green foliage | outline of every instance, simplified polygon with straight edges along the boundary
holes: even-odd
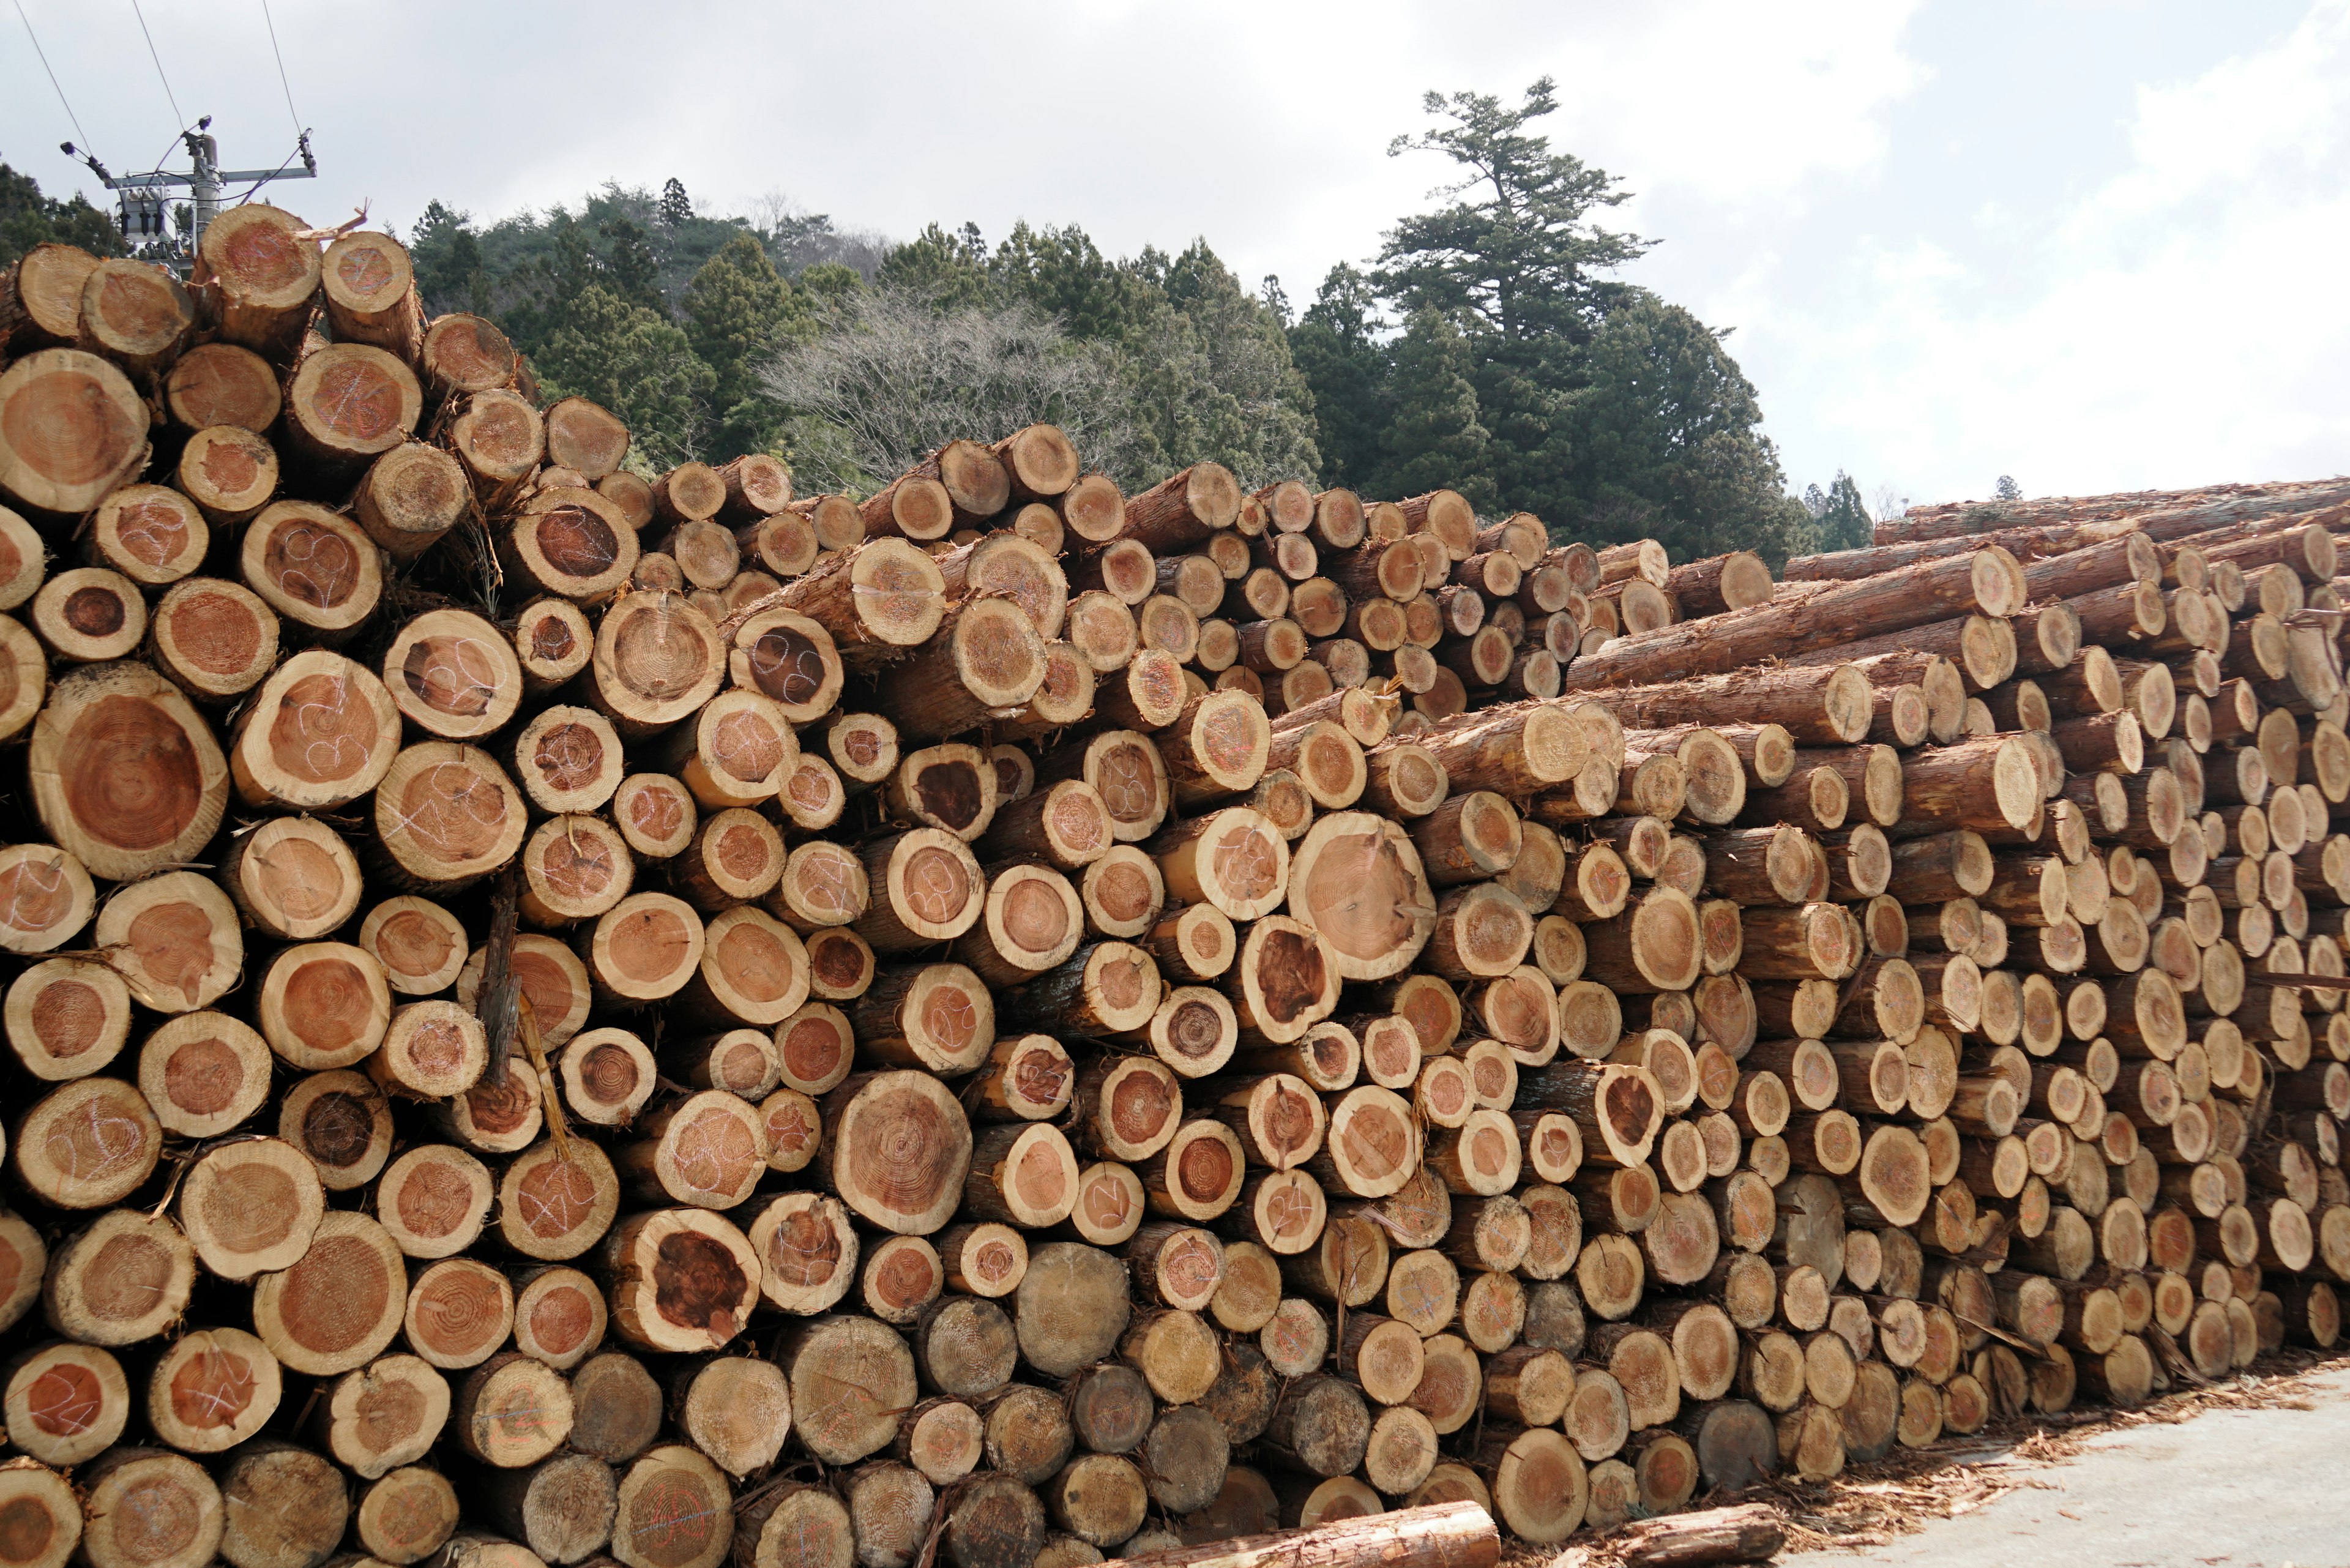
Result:
[[[2020,486],[2012,476],[2004,474],[1998,477],[1994,489],[1994,499],[2002,502],[2021,501],[2024,498]]]
[[[737,234],[697,273],[684,295],[685,334],[691,349],[713,373],[713,407],[722,411],[710,441],[715,450],[732,453],[768,449],[785,413],[766,393],[759,379],[766,362],[788,337],[813,330],[807,301],[779,275],[764,248],[750,234]]]
[[[654,192],[608,183],[575,206],[526,212],[485,227],[435,202],[417,225],[412,246],[429,306],[492,314],[556,388],[594,397],[630,421],[651,462],[772,449],[787,456],[810,488],[878,486],[950,435],[993,437],[1036,418],[1068,426],[1085,455],[1131,488],[1201,458],[1223,462],[1251,488],[1286,476],[1349,486],[1376,500],[1455,487],[1484,514],[1532,511],[1561,539],[1662,538],[1677,559],[1750,546],[1772,558],[1867,534],[1866,514],[1847,477],[1813,507],[1786,494],[1775,447],[1762,434],[1759,399],[1716,330],[1617,275],[1652,244],[1605,222],[1629,195],[1616,177],[1553,147],[1536,127],[1557,108],[1557,85],[1545,77],[1513,103],[1485,93],[1427,94],[1433,126],[1388,151],[1441,154],[1454,173],[1428,211],[1399,219],[1368,267],[1339,264],[1295,321],[1277,278],[1252,294],[1206,244],[1110,257],[1080,225],[1020,223],[991,247],[974,224],[932,224],[894,246],[764,197],[758,221],[699,214],[677,179]]]
[[[818,302],[836,302],[863,286],[864,280],[858,273],[847,265],[836,263],[820,263],[806,268],[797,276],[796,286]]]
[[[1085,454],[1128,485],[1146,484],[1196,460],[1219,460],[1252,486],[1292,475],[1313,478],[1321,465],[1310,414],[1311,397],[1273,306],[1249,294],[1202,240],[1173,257],[1149,247],[1136,258],[1112,261],[1079,226],[1035,226],[1023,223],[991,252],[973,224],[951,232],[935,223],[887,254],[877,273],[875,288],[890,298],[928,302],[943,333],[974,336],[981,317],[997,317],[996,330],[1049,357],[1083,364],[1103,378],[1101,396],[1115,402]],[[877,436],[861,446],[874,462],[899,448]],[[910,412],[894,428],[927,428]],[[839,330],[871,330],[843,315]],[[910,403],[931,406],[910,389]]]
[[[929,297],[942,310],[976,306],[990,302],[995,293],[988,273],[986,252],[972,224],[952,235],[932,222],[916,238],[888,252],[876,276],[877,284]]]
[[[1586,358],[1586,383],[1574,399],[1569,426],[1574,455],[1566,488],[1596,543],[1653,535],[1682,559],[1739,548],[1770,548],[1770,519],[1793,520],[1779,503],[1782,480],[1774,447],[1759,431],[1762,416],[1754,389],[1722,348],[1720,337],[1690,313],[1642,291],[1606,318]]]
[[[1648,241],[1602,226],[1597,217],[1627,198],[1617,178],[1553,149],[1531,126],[1556,108],[1556,84],[1543,78],[1513,107],[1488,94],[1427,95],[1423,106],[1444,123],[1419,136],[1397,138],[1389,152],[1436,151],[1452,161],[1459,177],[1435,192],[1443,205],[1397,223],[1369,275],[1336,267],[1290,336],[1293,355],[1310,384],[1329,476],[1373,495],[1408,495],[1440,483],[1463,491],[1482,512],[1531,511],[1561,537],[1604,543],[1653,535],[1679,558],[1749,546],[1781,556],[1804,540],[1809,516],[1785,495],[1775,450],[1761,433],[1756,395],[1716,335],[1690,315],[1610,275],[1650,248]],[[1400,316],[1406,329],[1397,336],[1382,309]]]
[[[1807,504],[1816,538],[1813,550],[1825,552],[1866,547],[1872,542],[1872,522],[1856,483],[1840,470],[1828,491],[1823,493],[1814,485],[1809,495],[1817,498],[1816,504]]]
[[[122,256],[127,251],[114,219],[76,192],[66,202],[42,196],[36,181],[0,161],[0,268],[11,266],[36,244],[53,242],[70,244],[100,257]]]
[[[1600,229],[1590,221],[1594,208],[1618,205],[1629,196],[1615,177],[1549,149],[1547,138],[1527,132],[1527,125],[1556,109],[1555,82],[1545,76],[1530,87],[1521,106],[1507,109],[1491,94],[1424,95],[1423,109],[1453,123],[1417,137],[1399,136],[1388,147],[1391,158],[1408,151],[1439,151],[1461,167],[1461,178],[1433,193],[1460,199],[1436,212],[1405,218],[1387,235],[1379,286],[1411,310],[1430,310],[1472,318],[1482,331],[1512,345],[1587,340],[1607,305],[1625,293],[1625,286],[1593,275],[1637,258],[1649,248],[1648,241]]]
[[[1313,391],[1315,442],[1323,459],[1324,480],[1377,496],[1373,482],[1381,463],[1380,443],[1388,420],[1388,350],[1378,336],[1386,327],[1371,281],[1353,266],[1341,262],[1326,276],[1315,302],[1287,333],[1293,360]]]
[[[592,400],[627,422],[632,433],[630,456],[658,469],[713,453],[704,441],[717,385],[717,374],[696,354],[686,333],[653,310],[623,298],[596,282],[564,302],[535,355],[535,365],[549,396],[579,395]]]
[[[1415,314],[1393,353],[1392,415],[1379,441],[1379,462],[1367,486],[1374,496],[1402,498],[1445,487],[1457,489],[1481,514],[1494,511],[1497,498],[1490,467],[1492,437],[1481,421],[1478,398],[1472,380],[1474,367],[1468,341],[1447,317],[1431,310]]]

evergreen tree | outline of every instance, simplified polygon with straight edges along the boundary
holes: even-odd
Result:
[[[1381,463],[1380,441],[1390,419],[1388,354],[1376,334],[1386,327],[1371,281],[1355,267],[1341,262],[1326,275],[1313,304],[1286,333],[1290,352],[1313,397],[1315,443],[1322,459],[1322,479],[1378,496],[1373,482]]]
[[[1461,168],[1460,178],[1436,193],[1453,200],[1438,211],[1403,218],[1387,236],[1375,281],[1409,316],[1429,309],[1452,317],[1470,337],[1482,419],[1491,433],[1494,486],[1502,505],[1533,511],[1555,525],[1570,521],[1571,497],[1560,481],[1575,456],[1567,423],[1584,377],[1583,354],[1609,308],[1627,298],[1629,286],[1600,275],[1646,252],[1648,241],[1599,227],[1593,215],[1628,198],[1616,177],[1550,149],[1548,140],[1526,128],[1556,109],[1556,84],[1547,77],[1535,82],[1514,109],[1488,94],[1425,95],[1424,109],[1451,122],[1418,137],[1397,137],[1388,152],[1439,151]]]
[[[1572,420],[1575,462],[1567,477],[1571,509],[1599,544],[1653,535],[1682,560],[1742,547],[1783,556],[1805,520],[1801,504],[1786,495],[1774,446],[1759,433],[1761,412],[1755,390],[1721,347],[1720,337],[1687,311],[1641,291],[1607,317],[1587,354],[1587,386],[1575,400]]]
[[[604,220],[598,230],[608,244],[601,259],[606,286],[621,299],[641,306],[666,319],[671,314],[660,283],[660,265],[645,225],[629,217],[618,216]]]
[[[1481,514],[1493,511],[1497,504],[1489,466],[1491,436],[1481,422],[1468,342],[1450,320],[1425,310],[1413,317],[1393,353],[1391,415],[1379,441],[1379,462],[1369,482],[1373,496],[1401,499],[1439,488],[1457,488]]]
[[[127,249],[113,218],[76,193],[67,202],[43,197],[36,180],[0,162],[0,268],[11,266],[37,244],[56,242],[72,244],[100,257],[121,256]]]
[[[666,181],[660,195],[657,216],[663,227],[674,229],[689,222],[693,216],[691,205],[684,188],[678,179],[672,177]]]
[[[717,377],[695,353],[686,334],[654,311],[620,297],[599,284],[591,284],[566,304],[535,356],[535,365],[549,396],[577,395],[588,398],[624,421],[631,430],[630,457],[658,470],[702,456]]]
[[[782,410],[766,396],[759,379],[765,364],[788,336],[806,331],[811,326],[806,302],[778,275],[764,247],[751,234],[740,234],[697,272],[684,297],[685,334],[693,351],[713,372],[712,400],[720,416],[710,439],[714,450],[733,453],[766,450],[782,419]]]
[[[993,297],[984,248],[977,243],[976,228],[967,223],[962,234],[951,234],[933,222],[912,240],[889,250],[877,275],[877,283],[930,296],[941,311],[981,304]]]
[[[1994,489],[1994,499],[2002,502],[2019,501],[2024,498],[2021,487],[2012,476],[2004,474],[1998,477]]]
[[[453,211],[434,199],[415,226],[409,242],[416,283],[429,314],[436,315],[457,311],[484,314],[489,308],[489,283],[480,241],[469,213]]]
[[[1856,483],[1840,469],[1814,516],[1817,531],[1816,551],[1834,551],[1866,547],[1872,542],[1872,521]]]
[[[1157,327],[1155,317],[1166,303],[1157,284],[1166,266],[1164,254],[1149,247],[1134,262],[1113,263],[1079,226],[1034,228],[1024,222],[1016,224],[988,263],[990,275],[1008,296],[1024,300],[1059,320],[1069,336],[1081,340],[1113,342],[1139,351]]]
[[[796,276],[795,286],[817,303],[835,302],[862,287],[865,280],[854,268],[841,263],[820,263],[806,267]]]

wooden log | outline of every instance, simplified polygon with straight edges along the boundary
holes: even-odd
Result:
[[[28,512],[54,516],[81,516],[144,467],[149,455],[142,401],[123,371],[101,358],[73,348],[50,348],[25,355],[0,374],[0,413],[9,433],[0,436],[0,493]]]
[[[91,1563],[116,1568],[144,1561],[161,1568],[194,1568],[213,1559],[224,1536],[224,1509],[221,1490],[207,1473],[186,1457],[153,1449],[124,1447],[103,1456],[79,1474],[86,1490],[78,1551]],[[151,1540],[150,1521],[159,1509],[180,1527],[163,1536],[164,1550],[158,1550]]]

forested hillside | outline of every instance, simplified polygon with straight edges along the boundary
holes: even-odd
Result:
[[[1791,495],[1756,396],[1719,330],[1621,275],[1656,243],[1609,223],[1628,193],[1617,178],[1553,148],[1536,127],[1556,106],[1547,78],[1513,105],[1480,94],[1427,95],[1430,129],[1388,149],[1450,179],[1431,210],[1398,218],[1375,257],[1339,261],[1295,308],[1279,278],[1246,285],[1203,238],[1113,259],[1070,213],[1040,213],[992,242],[969,222],[894,241],[768,201],[754,213],[720,213],[671,178],[661,192],[619,186],[487,222],[434,201],[408,233],[429,308],[485,313],[507,329],[549,391],[592,397],[628,421],[647,470],[768,451],[790,462],[803,489],[870,492],[949,438],[1055,421],[1128,487],[1203,458],[1222,462],[1252,486],[1291,476],[1393,497],[1452,484],[1485,514],[1532,511],[1560,538],[1604,544],[1654,535],[1679,560],[1744,546],[1769,557],[1866,543],[1869,519],[1851,480]],[[82,202],[46,201],[29,179],[0,171],[0,259],[52,233],[98,249],[113,238],[104,215]]]

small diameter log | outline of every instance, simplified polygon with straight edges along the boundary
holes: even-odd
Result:
[[[262,931],[284,940],[301,940],[323,936],[342,925],[356,909],[361,888],[359,862],[338,834],[311,818],[273,818],[234,842],[221,875],[240,911]]]
[[[318,1223],[308,1251],[290,1269],[263,1276],[255,1287],[253,1311],[256,1333],[279,1360],[296,1371],[321,1376],[352,1370],[378,1355],[400,1329],[406,1296],[404,1267],[398,1249],[381,1225],[363,1215],[338,1211],[327,1214]]]
[[[297,1067],[312,1072],[354,1065],[376,1050],[383,1040],[393,1012],[389,987],[380,965],[363,949],[335,942],[313,942],[282,950],[264,974],[256,1008],[262,1033],[277,1054]]]
[[[220,1453],[255,1435],[276,1412],[281,1396],[282,1376],[276,1360],[254,1335],[233,1328],[194,1330],[175,1341],[156,1362],[148,1382],[145,1408],[151,1429],[178,1450],[192,1453]]]
[[[132,1409],[132,1396],[119,1361],[104,1348],[52,1342],[16,1356],[5,1368],[5,1409],[14,1446],[42,1463],[60,1467],[75,1466],[100,1455],[122,1435]]]
[[[1273,740],[1263,705],[1244,691],[1214,691],[1194,699],[1156,740],[1170,790],[1178,805],[1193,805],[1252,787],[1266,770]]]
[[[278,649],[278,618],[266,604],[243,586],[199,576],[180,581],[166,593],[149,618],[147,651],[161,672],[200,703],[218,703],[249,690],[275,663]],[[20,670],[38,669],[37,656],[26,639],[26,650],[16,657]],[[13,712],[0,720],[0,729],[6,728]]]
[[[486,1519],[547,1563],[575,1563],[589,1558],[608,1545],[618,1499],[612,1469],[592,1455],[565,1454],[525,1468],[493,1472],[476,1482],[473,1499]],[[380,1489],[368,1492],[360,1506],[362,1522],[380,1494]],[[400,1474],[432,1475],[421,1470]]]
[[[681,1445],[662,1445],[642,1454],[619,1480],[612,1527],[612,1553],[628,1568],[715,1568],[732,1552],[733,1521],[726,1478],[696,1449]]]
[[[1170,894],[1187,903],[1208,902],[1234,920],[1252,920],[1277,908],[1288,890],[1291,857],[1287,843],[1273,823],[1262,814],[1244,806],[1232,806],[1191,819],[1161,834],[1149,846]]]
[[[672,1209],[632,1216],[615,1228],[600,1256],[610,1279],[611,1325],[629,1343],[649,1349],[688,1352],[718,1350],[743,1329],[759,1293],[762,1266],[745,1237],[728,1221],[702,1209]]]
[[[1333,947],[1317,930],[1288,917],[1269,915],[1253,923],[1222,989],[1232,1000],[1244,1037],[1253,1044],[1278,1044],[1301,1038],[1312,1025],[1328,1016],[1337,1003],[1340,978]]]
[[[1078,1164],[1060,1129],[1040,1122],[988,1127],[973,1142],[969,1170],[964,1181],[963,1204],[978,1219],[1036,1230],[1046,1229],[1067,1219],[1078,1197]]]
[[[159,1568],[197,1568],[218,1552],[224,1537],[224,1511],[221,1491],[211,1478],[191,1459],[155,1449],[124,1448],[106,1456],[82,1474],[85,1521],[78,1532],[82,1554],[90,1563],[114,1568],[144,1562]],[[158,1546],[153,1520],[170,1521]]]
[[[286,1269],[307,1253],[325,1209],[324,1190],[311,1162],[294,1147],[275,1138],[256,1138],[215,1148],[192,1166],[179,1193],[180,1215],[190,1242],[207,1268],[224,1279],[244,1282],[258,1273]]]
[[[515,1307],[511,1286],[504,1276],[475,1259],[452,1258],[433,1263],[421,1272],[410,1290],[403,1322],[410,1348],[432,1365],[446,1369],[475,1366],[484,1361],[512,1333]]]
[[[94,567],[108,568],[108,577],[87,579],[73,572],[60,574],[61,582],[104,581],[115,576],[151,589],[173,583],[201,567],[211,539],[205,517],[185,495],[159,485],[129,485],[103,501],[90,518],[83,556]],[[78,606],[58,605],[65,629],[84,637],[100,637],[106,607],[95,597]],[[41,597],[36,597],[36,626],[47,637],[49,615]],[[257,441],[244,431],[227,432],[232,440]],[[143,618],[143,604],[130,618]]]
[[[623,1148],[618,1167],[633,1191],[651,1201],[672,1201],[706,1209],[730,1209],[743,1201],[766,1168],[765,1130],[754,1106],[733,1093],[713,1089],[692,1095],[660,1111],[641,1125],[642,1137]]]

